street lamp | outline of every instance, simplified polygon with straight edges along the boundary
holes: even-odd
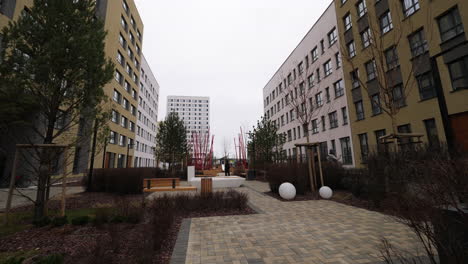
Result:
[[[128,143],[127,146],[127,156],[125,169],[126,168],[130,167],[129,166],[129,152],[130,148],[133,148],[134,144],[132,143]]]

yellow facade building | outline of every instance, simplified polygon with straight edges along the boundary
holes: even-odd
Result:
[[[138,116],[138,97],[140,81],[140,70],[142,59],[143,24],[135,4],[134,0],[96,0],[97,17],[103,19],[107,33],[105,44],[105,51],[107,55],[115,64],[115,71],[113,79],[104,89],[109,101],[103,102],[104,108],[112,112],[112,117],[108,124],[110,131],[108,143],[103,147],[98,148],[94,162],[94,168],[100,168],[131,167],[134,152],[136,124]],[[89,168],[90,157],[89,156],[92,140],[88,139],[69,151],[71,163],[68,171],[78,174],[85,173]],[[33,0],[0,0],[0,29],[8,25],[10,21],[18,19],[24,9],[33,5]],[[0,175],[5,177],[11,169],[13,155],[9,150],[14,151],[14,142],[4,154],[0,153]],[[66,143],[68,139],[77,137],[78,127],[66,132],[62,138],[57,140],[57,143]],[[92,121],[87,120],[91,126]]]
[[[468,45],[465,31],[468,27],[468,1],[462,0],[428,1],[416,0],[335,0],[338,26],[342,45],[343,63],[354,147],[354,154],[357,166],[362,165],[370,152],[378,149],[378,138],[388,134],[405,133],[421,134],[422,141],[429,144],[447,143],[453,146],[468,150]],[[401,140],[401,144],[408,143]]]

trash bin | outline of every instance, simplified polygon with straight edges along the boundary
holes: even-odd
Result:
[[[203,177],[201,180],[201,194],[204,195],[212,192],[212,178],[210,177]]]

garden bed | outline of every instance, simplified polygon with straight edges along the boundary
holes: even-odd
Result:
[[[0,237],[0,263],[12,256],[23,257],[27,260],[23,263],[34,263],[34,259],[45,256],[63,256],[63,263],[169,263],[183,218],[248,214],[255,213],[247,204],[246,197],[234,191],[227,193],[215,193],[207,197],[185,195],[173,197],[167,196],[156,198],[158,202],[148,202],[142,206],[144,217],[138,221],[131,217],[135,212],[140,215],[139,209],[130,209],[129,203],[142,204],[143,195],[121,196],[99,193],[82,193],[67,199],[69,219],[85,216],[90,216],[89,222],[81,225],[68,224],[56,227],[49,225],[42,227],[35,227],[30,223],[32,207],[15,208],[16,224],[17,229],[12,229],[7,233]],[[118,214],[108,211],[107,216],[99,209],[94,209],[105,205],[117,206],[116,211],[123,212]],[[61,203],[54,201],[50,201],[51,214],[55,214],[55,208]],[[179,206],[182,202],[186,206]],[[161,213],[169,211],[173,213]]]

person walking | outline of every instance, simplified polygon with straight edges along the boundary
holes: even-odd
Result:
[[[225,176],[230,176],[230,167],[229,160],[227,159],[225,159]]]

